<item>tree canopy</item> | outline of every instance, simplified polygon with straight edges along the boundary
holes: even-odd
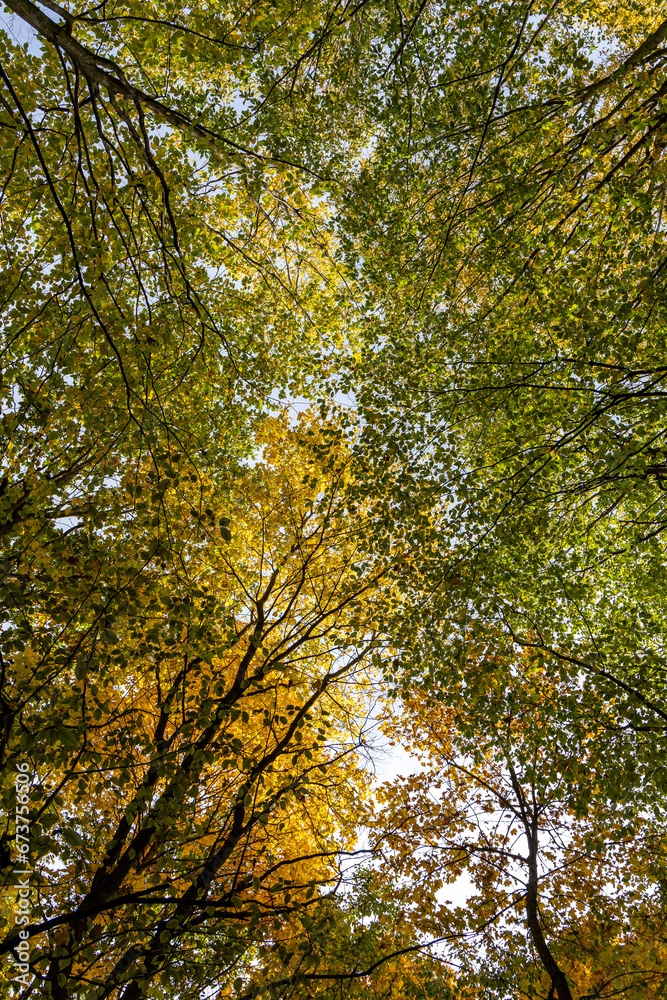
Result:
[[[153,997],[498,1000],[656,1000],[667,995],[667,808],[666,346],[667,8],[663,2],[379,0],[83,4],[5,0],[0,22],[0,458],[0,743],[2,774],[0,977],[6,996],[130,1000]],[[413,758],[412,774],[372,779],[385,744],[402,746]]]

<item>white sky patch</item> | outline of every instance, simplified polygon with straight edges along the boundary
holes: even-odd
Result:
[[[0,28],[9,38],[13,43],[23,46],[27,44],[28,54],[42,56],[42,43],[37,32],[18,15],[5,10],[0,13]]]

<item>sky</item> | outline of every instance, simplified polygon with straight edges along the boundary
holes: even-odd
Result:
[[[0,10],[0,29],[4,31],[13,42],[21,45],[28,44],[28,51],[32,54],[39,54],[40,50],[40,43],[36,32],[21,18],[17,15],[6,10]],[[43,13],[48,13],[45,9]]]

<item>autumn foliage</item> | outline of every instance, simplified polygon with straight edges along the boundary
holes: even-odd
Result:
[[[6,0],[0,23],[0,712],[0,939],[2,996],[136,1000],[141,998],[315,1000],[659,1000],[667,995],[666,663],[667,396],[666,391],[667,12],[663,2],[408,2],[108,2],[97,5]],[[391,773],[391,747],[408,755],[401,777]]]

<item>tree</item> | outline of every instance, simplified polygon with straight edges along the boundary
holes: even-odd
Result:
[[[662,211],[663,163],[664,11],[662,6],[512,4],[440,7],[437,27],[429,7],[410,20],[392,72],[385,65],[368,69],[369,113],[375,115],[377,141],[341,214],[349,231],[348,255],[373,306],[363,324],[367,347],[351,360],[349,378],[364,418],[364,435],[358,449],[360,496],[373,495],[377,539],[403,536],[409,556],[396,575],[406,601],[392,628],[399,655],[385,664],[395,690],[449,683],[479,650],[538,650],[553,673],[568,669],[570,697],[615,700],[621,718],[644,742],[640,760],[649,774],[661,749],[665,726],[663,402],[664,305]]]
[[[11,9],[38,33],[28,47],[15,44],[4,31],[0,43],[2,218],[3,411],[1,509],[4,534],[25,517],[51,522],[70,512],[70,497],[85,494],[91,504],[103,503],[99,489],[139,451],[157,454],[177,449],[205,477],[249,454],[254,428],[271,390],[299,392],[322,370],[321,339],[330,351],[340,341],[347,317],[322,213],[308,189],[294,193],[287,162],[249,149],[266,124],[248,128],[233,104],[247,74],[246,55],[232,39],[215,41],[221,23],[217,13],[192,10],[182,23],[144,5],[77,16],[55,4],[45,9],[21,2]],[[177,100],[171,112],[153,96],[158,78]],[[151,95],[129,84],[122,60],[130,60]],[[215,95],[222,103],[204,130],[201,105]],[[193,74],[191,44],[197,42],[199,74]],[[240,146],[226,133],[244,130]],[[241,15],[230,10],[230,33]],[[207,48],[203,41],[207,26],[213,33]]]
[[[262,982],[256,949],[297,915],[305,916],[336,881],[339,851],[354,847],[354,820],[363,792],[355,750],[361,739],[354,699],[364,698],[364,661],[381,636],[370,598],[382,583],[382,573],[364,566],[340,500],[348,463],[336,427],[314,430],[305,420],[295,430],[275,418],[265,432],[263,460],[232,481],[221,498],[213,483],[206,511],[194,505],[187,471],[173,454],[170,488],[158,487],[150,462],[138,460],[115,488],[127,508],[99,531],[85,512],[60,547],[28,546],[34,560],[9,590],[13,624],[3,632],[3,698],[8,717],[4,750],[6,815],[13,806],[11,784],[17,763],[30,764],[31,860],[37,882],[29,931],[35,948],[30,966],[46,996],[137,997],[150,993],[157,978],[182,996],[199,995],[203,983]],[[19,931],[10,926],[1,948],[15,953]]]
[[[646,542],[663,530],[662,447],[664,424],[661,355],[664,338],[661,213],[663,183],[662,120],[658,96],[664,76],[662,9],[590,7],[510,4],[500,10],[481,4],[462,30],[458,6],[452,5],[440,36],[426,21],[416,24],[401,53],[405,74],[377,114],[386,133],[361,179],[354,205],[367,286],[379,305],[368,325],[369,364],[356,363],[359,396],[369,413],[379,413],[379,436],[402,453],[423,462],[425,479],[438,469],[440,493],[452,503],[466,504],[470,536],[484,536],[501,523],[506,534],[521,537],[555,521],[569,543],[610,516],[617,546]],[[450,46],[445,71],[433,57],[434,45]],[[593,57],[594,37],[603,42]],[[410,101],[410,119],[400,111]]]
[[[331,725],[341,746],[321,746],[324,705],[371,652],[377,631],[368,595],[379,586],[385,569],[365,563],[340,501],[335,431],[320,429],[329,454],[304,462],[289,433],[275,446],[276,425],[262,420],[268,390],[296,392],[329,372],[332,350],[353,334],[331,233],[325,231],[316,132],[294,127],[301,163],[280,153],[293,102],[263,98],[250,126],[235,104],[262,80],[279,96],[275,73],[289,58],[296,78],[321,62],[311,29],[324,41],[349,20],[346,10],[334,24],[318,11],[280,24],[262,14],[190,8],[185,16],[143,4],[91,13],[21,2],[10,7],[38,36],[24,48],[2,35],[4,344],[3,551],[2,751],[6,777],[19,758],[36,768],[30,790],[41,908],[28,927],[39,947],[30,964],[49,994],[137,995],[168,988],[199,995],[203,977],[228,990],[235,974],[248,989],[269,987],[256,957],[319,903],[355,815],[352,704],[345,688],[335,697]],[[17,934],[10,928],[3,949],[18,954]],[[295,191],[294,168],[315,182]],[[350,114],[346,134],[360,143]],[[350,977],[339,965],[331,981]],[[170,985],[153,985],[159,971]]]
[[[384,786],[373,824],[377,853],[393,878],[403,877],[403,902],[425,933],[449,937],[448,956],[461,965],[461,975],[500,997],[658,997],[665,989],[665,830],[663,813],[654,807],[655,794],[641,741],[618,720],[618,705],[581,703],[572,696],[567,676],[556,678],[531,654],[512,661],[498,655],[468,660],[465,682],[448,683],[427,694],[418,689],[401,710],[400,721],[387,714],[385,725],[392,736],[399,730],[405,745],[421,758],[422,771]],[[442,899],[463,875],[469,886],[464,907]],[[628,765],[634,754],[636,771]]]

